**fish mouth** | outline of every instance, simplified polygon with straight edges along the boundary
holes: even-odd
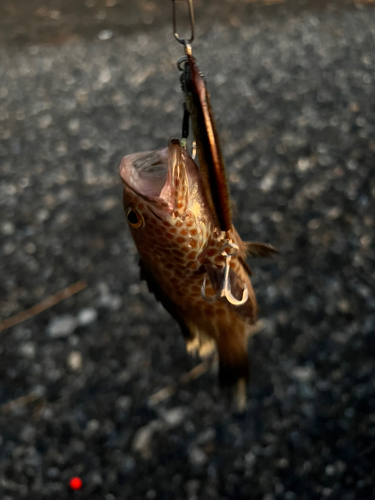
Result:
[[[123,182],[126,186],[144,199],[156,201],[156,199],[162,198],[161,194],[168,182],[168,147],[154,151],[150,151],[128,155],[123,158],[119,168],[119,172]]]
[[[182,216],[188,208],[189,204],[189,194],[191,189],[190,185],[197,181],[197,175],[193,173],[197,168],[184,148],[182,148],[178,139],[171,138],[167,148],[149,152],[132,154],[124,157],[120,165],[120,175],[125,185],[136,194],[156,206],[166,208],[175,215]]]

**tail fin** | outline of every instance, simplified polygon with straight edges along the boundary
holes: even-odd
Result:
[[[247,387],[249,379],[249,360],[246,347],[243,342],[233,345],[233,343],[229,349],[229,345],[225,348],[222,341],[218,339],[219,365],[219,382],[221,387],[228,387],[231,389],[235,411],[240,412],[244,411],[247,399]]]
[[[219,382],[221,387],[229,387],[233,390],[234,402],[237,411],[243,411],[246,403],[247,383],[248,385],[250,371],[249,366],[249,359],[247,351],[247,337],[243,323],[232,323],[232,328],[225,327],[221,330],[220,334],[216,340],[219,357]]]
[[[241,379],[247,383],[249,379],[249,358],[245,346],[239,346],[222,349],[220,347],[221,340],[218,339],[219,369],[219,382],[221,387],[230,387],[235,385]]]

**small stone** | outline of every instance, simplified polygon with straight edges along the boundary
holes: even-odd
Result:
[[[82,326],[86,326],[96,321],[98,314],[95,308],[89,307],[90,308],[85,308],[80,311],[77,316],[78,325]]]
[[[140,285],[138,284],[131,284],[128,289],[129,293],[132,295],[136,295],[140,293]]]
[[[190,462],[194,465],[199,467],[204,465],[207,461],[207,455],[198,447],[193,447],[190,452],[189,457]]]
[[[121,471],[126,474],[128,474],[132,472],[135,469],[136,465],[135,459],[130,455],[125,455],[122,461],[121,466]]]
[[[103,481],[102,476],[99,471],[91,471],[88,477],[88,482],[93,486],[101,486]]]
[[[125,396],[125,395],[119,397],[116,402],[116,407],[122,410],[128,410],[131,406],[132,402],[132,398],[129,396]]]
[[[270,172],[265,175],[260,183],[260,189],[264,192],[268,192],[272,189],[274,185],[276,180],[275,176],[273,172]]]
[[[310,166],[310,162],[308,158],[299,158],[299,159],[297,163],[297,167],[299,171],[303,172],[309,169],[311,165]]]
[[[48,128],[51,125],[53,120],[51,115],[45,115],[39,119],[39,128],[44,129]]]
[[[335,474],[335,469],[333,465],[327,465],[325,469],[325,474],[329,476],[331,476]]]
[[[94,419],[93,419],[88,422],[84,433],[90,436],[96,433],[100,428],[100,423],[98,420]]]
[[[154,420],[147,425],[138,429],[134,437],[133,444],[133,450],[141,454],[142,458],[147,459],[151,457],[151,443],[152,437],[155,431],[161,428],[161,422],[157,420]]]
[[[174,408],[168,411],[163,412],[163,417],[169,426],[174,427],[180,425],[183,421],[185,417],[186,413],[186,409],[182,407],[177,407],[179,408]]]
[[[49,12],[49,16],[52,17],[50,18],[56,20],[60,18],[61,14],[62,13],[58,10],[52,10]]]
[[[10,242],[7,242],[3,247],[3,254],[6,255],[10,255],[14,252],[16,248],[14,244]]]
[[[342,212],[341,208],[336,206],[330,209],[327,214],[328,218],[332,219],[330,220],[335,220],[341,216]]]
[[[22,430],[20,434],[20,438],[25,442],[30,443],[30,444],[34,442],[36,434],[36,429],[34,426],[30,425],[26,425]]]
[[[71,315],[67,314],[53,318],[50,322],[47,327],[47,331],[48,335],[52,338],[66,337],[70,335],[74,332],[76,328],[78,323],[75,317]]]
[[[361,247],[367,249],[371,246],[372,242],[372,240],[371,238],[368,234],[361,236],[360,241]]]
[[[131,380],[132,376],[130,371],[125,369],[126,370],[121,371],[117,377],[117,382],[121,384],[124,384]]]
[[[310,220],[308,223],[308,228],[311,230],[315,230],[319,228],[321,223],[322,222],[318,219],[317,218]]]
[[[56,467],[50,467],[47,472],[47,477],[48,477],[52,479],[56,479],[59,475],[59,469]]]
[[[110,39],[113,37],[113,33],[111,30],[107,29],[106,30],[102,30],[98,33],[98,37],[101,41],[105,41]]]
[[[112,196],[104,199],[101,203],[101,207],[103,210],[104,211],[108,211],[119,205],[119,202],[118,198]]]
[[[28,341],[30,342],[24,342],[20,347],[20,352],[25,358],[32,359],[35,357],[35,351],[36,351],[34,342]]]
[[[110,308],[114,311],[116,311],[120,309],[122,304],[122,300],[120,296],[116,295],[112,295],[111,303]]]
[[[99,79],[100,83],[104,84],[108,83],[111,79],[111,73],[109,69],[110,68],[103,68],[100,73],[99,75]]]
[[[70,132],[76,132],[78,131],[80,127],[80,123],[79,119],[71,119],[68,123],[68,128]]]
[[[91,149],[93,145],[89,138],[85,138],[80,141],[80,145],[81,149],[85,150],[89,150]]]
[[[249,451],[245,456],[245,463],[247,468],[252,468],[255,463],[257,459],[257,458],[254,452],[253,451]]]
[[[215,440],[216,434],[216,432],[214,428],[208,428],[203,432],[199,434],[196,440],[196,443],[200,445],[204,445]]]
[[[44,222],[47,218],[48,220],[49,215],[49,211],[45,209],[41,209],[36,213],[36,217],[39,222]]]
[[[341,299],[343,300],[339,300],[337,304],[337,307],[339,311],[345,314],[349,313],[351,308],[350,305],[349,301],[345,299]]]
[[[279,223],[283,221],[283,217],[284,218],[282,213],[278,211],[276,211],[271,214],[271,218],[275,223]]]
[[[197,465],[195,466],[200,467],[206,463],[207,463],[207,456],[204,451],[197,447],[195,447],[190,450],[189,457],[189,459],[192,465]]]
[[[82,356],[80,352],[78,351],[72,351],[69,355],[67,359],[67,363],[71,370],[76,371],[80,370],[82,367]]]
[[[122,304],[122,302],[121,297],[117,295],[113,295],[109,293],[102,293],[100,297],[98,302],[100,306],[110,309],[114,311],[119,310]]]
[[[28,242],[25,246],[25,251],[29,254],[34,254],[36,250],[36,247],[34,243],[32,242]]]
[[[13,223],[9,221],[8,221],[1,223],[1,232],[5,235],[10,235],[14,233],[15,229],[15,227]]]
[[[314,376],[314,370],[310,367],[299,366],[294,368],[292,373],[294,378],[301,382],[306,382],[311,380]]]

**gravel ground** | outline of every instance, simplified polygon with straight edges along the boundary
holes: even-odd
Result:
[[[4,320],[82,278],[89,284],[85,290],[37,316],[1,333],[0,358],[0,492],[2,500],[86,498],[108,500],[145,499],[252,499],[257,500],[374,499],[375,414],[374,171],[375,143],[375,9],[369,6],[306,5],[254,6],[236,16],[236,3],[231,3],[231,16],[226,19],[217,5],[210,1],[211,24],[202,21],[194,51],[207,78],[227,160],[238,230],[244,238],[270,242],[281,251],[276,260],[251,262],[264,328],[250,342],[252,373],[248,407],[243,415],[234,415],[216,384],[215,369],[178,388],[174,395],[156,405],[149,404],[150,395],[175,382],[199,362],[187,356],[179,329],[139,281],[137,257],[122,211],[118,165],[123,154],[166,146],[168,137],[180,134],[182,97],[175,62],[183,53],[171,36],[170,20],[121,33],[109,23],[58,44],[39,44],[31,21],[28,40],[4,36],[0,46],[0,256],[0,314]],[[67,482],[75,474],[83,478],[83,490],[72,494]],[[11,17],[1,20],[13,34]]]

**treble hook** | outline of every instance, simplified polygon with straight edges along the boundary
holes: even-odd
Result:
[[[230,278],[229,280],[230,262],[231,258],[236,256],[238,252],[238,246],[232,242],[227,241],[226,245],[223,247],[222,256],[225,257],[224,274],[223,281],[220,289],[215,295],[209,296],[206,295],[206,275],[204,278],[203,283],[201,289],[201,294],[204,299],[209,302],[213,302],[221,298],[225,297],[230,304],[237,306],[243,305],[248,299],[248,290],[245,282],[242,297],[240,300],[236,299],[232,293],[231,289]],[[226,252],[225,248],[229,247],[233,250],[230,252]]]
[[[190,27],[190,38],[186,39],[180,38],[177,29],[177,25],[176,4],[176,0],[172,0],[173,6],[173,28],[174,36],[177,41],[182,44],[187,48],[193,42],[194,38],[194,19],[193,0],[187,0],[189,13]]]
[[[224,278],[221,293],[222,297],[223,295],[227,299],[230,304],[238,306],[243,305],[248,299],[248,290],[246,284],[244,284],[244,288],[241,300],[236,299],[231,291],[230,279],[229,281],[230,262],[231,256],[227,255],[224,270]]]

